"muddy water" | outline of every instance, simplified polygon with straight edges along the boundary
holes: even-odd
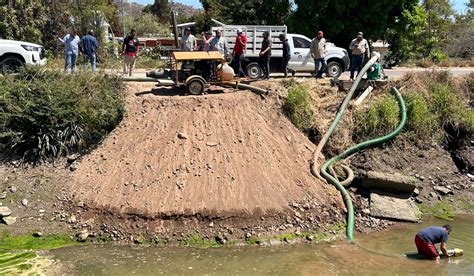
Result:
[[[443,225],[445,221],[435,220],[427,220],[421,224],[406,224],[397,226],[385,232],[368,235],[356,235],[357,245],[340,242],[318,245],[298,245],[280,246],[268,248],[255,247],[205,249],[162,247],[116,246],[109,245],[99,246],[95,245],[64,248],[51,252],[63,271],[80,275],[128,275],[132,274],[143,275],[173,274],[258,275],[295,275],[370,274],[374,275],[387,274],[423,274],[474,275],[474,216],[459,216],[452,222],[453,230],[448,242],[448,248],[456,247],[464,249],[465,256],[441,261],[440,265],[428,260],[413,260],[405,258],[400,254],[416,251],[412,238],[420,228],[430,225]]]

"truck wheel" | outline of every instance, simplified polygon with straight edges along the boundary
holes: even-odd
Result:
[[[342,67],[339,62],[335,61],[330,61],[332,62],[329,62],[326,68],[326,72],[327,76],[332,78],[334,77],[338,77],[342,74],[343,70]]]
[[[15,73],[19,72],[24,63],[23,62],[22,60],[16,57],[7,57],[1,62],[0,63],[0,68],[2,72],[4,75],[8,74]]]
[[[248,77],[251,79],[256,79],[261,77],[263,73],[263,71],[259,64],[257,62],[253,62],[249,64],[248,64],[246,68],[246,72]]]
[[[201,95],[204,91],[205,86],[204,81],[200,78],[192,78],[186,81],[186,90],[189,94],[196,95]]]

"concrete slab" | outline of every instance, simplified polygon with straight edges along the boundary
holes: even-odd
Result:
[[[400,195],[392,194],[375,190],[372,190],[370,196],[370,215],[374,217],[405,221],[415,222],[419,221],[421,217],[421,213],[415,203],[406,196],[400,197]]]
[[[377,172],[373,171],[369,171],[366,175],[362,180],[362,185],[367,188],[373,188],[384,191],[391,192],[395,192],[412,193],[417,186],[417,179],[413,177],[401,175],[402,174],[393,174]]]

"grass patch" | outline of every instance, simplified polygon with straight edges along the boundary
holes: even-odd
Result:
[[[5,235],[0,240],[0,250],[46,250],[58,248],[73,245],[79,244],[68,236],[61,236],[53,235],[41,237],[25,236],[13,236]]]
[[[222,245],[215,240],[213,239],[206,239],[202,237],[197,234],[193,234],[183,240],[179,241],[178,240],[178,244],[185,246],[198,247],[202,248],[217,247],[221,247]]]
[[[399,122],[399,109],[398,105],[396,101],[393,97],[384,96],[369,107],[361,110],[356,113],[356,120],[358,124],[356,127],[356,133],[363,138],[384,135],[396,128]]]
[[[448,201],[440,201],[435,204],[431,205],[425,204],[419,204],[418,206],[423,215],[430,215],[437,218],[451,221],[452,220],[454,219],[455,215],[455,210],[452,204],[447,202]]]
[[[0,80],[0,150],[23,157],[26,161],[39,161],[64,155],[73,152],[86,150],[98,143],[120,122],[124,114],[123,82],[119,77],[87,73],[71,75],[65,75],[59,71],[44,70],[36,68],[27,68],[16,77],[10,76]]]
[[[312,126],[314,115],[310,102],[310,96],[307,87],[300,85],[296,85],[298,86],[291,87],[288,92],[288,96],[285,101],[283,107],[284,112],[293,124],[299,129],[303,131],[308,129]]]

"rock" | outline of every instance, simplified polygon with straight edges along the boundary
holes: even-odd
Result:
[[[218,142],[212,141],[208,141],[206,144],[207,146],[214,147],[218,145]]]
[[[219,235],[218,234],[215,238],[215,241],[219,244],[224,245],[227,241],[225,238]]]
[[[177,135],[178,138],[181,139],[188,139],[188,138],[187,134],[183,132],[179,132]]]
[[[77,221],[77,219],[75,215],[73,215],[68,219],[68,223],[71,224],[75,224]]]
[[[362,210],[362,214],[363,213],[367,215],[371,214],[370,213],[370,209],[366,208]]]
[[[400,198],[398,194],[394,194],[386,193],[378,191],[372,191],[370,195],[370,213],[372,217],[380,218],[384,218],[398,220],[407,221],[418,222],[421,216],[421,214],[417,207],[414,203],[410,198]]]
[[[26,207],[28,206],[28,200],[27,199],[23,199],[21,202],[22,205]]]
[[[419,189],[417,188],[415,188],[412,194],[414,196],[412,197],[417,197],[419,194]]]
[[[442,195],[454,194],[454,193],[451,189],[440,186],[434,186],[433,189],[438,192]]]
[[[17,218],[15,217],[8,216],[6,217],[2,217],[3,224],[4,222],[7,225],[11,225],[15,223]]]
[[[78,201],[77,207],[84,207],[85,206],[84,202],[80,201],[79,203]]]
[[[416,197],[415,200],[415,202],[419,204],[423,203],[422,199],[420,197]]]
[[[10,186],[9,189],[11,193],[15,193],[17,190],[18,189],[14,186]]]
[[[209,225],[209,227],[214,227],[214,222],[210,222]]]
[[[474,179],[474,175],[468,173],[467,176],[472,179]]]
[[[79,242],[85,242],[89,236],[90,235],[88,231],[88,230],[85,229],[76,234],[77,240]]]
[[[72,155],[68,155],[67,158],[67,163],[71,164],[72,163],[78,159],[79,158],[79,154],[70,154]]]
[[[8,207],[4,206],[0,206],[0,217],[5,217],[10,216],[12,212]]]
[[[33,232],[32,236],[35,237],[42,237],[43,236],[42,232]]]
[[[306,235],[306,240],[311,241],[315,240],[314,239],[314,235],[308,235],[307,237]]]
[[[249,232],[248,231],[245,235],[245,238],[248,239],[252,237],[252,234]]]
[[[437,196],[435,192],[431,192],[428,194],[432,197],[436,197]]]
[[[69,167],[70,171],[74,171],[77,170],[77,162],[75,161],[72,163],[71,163]]]
[[[391,174],[372,171],[369,171],[363,179],[362,183],[364,187],[369,188],[375,188],[382,191],[399,192],[412,193],[416,186],[417,179],[413,177],[406,176],[399,174]]]
[[[5,199],[7,194],[6,192],[2,192],[1,194],[0,192],[0,199]]]

